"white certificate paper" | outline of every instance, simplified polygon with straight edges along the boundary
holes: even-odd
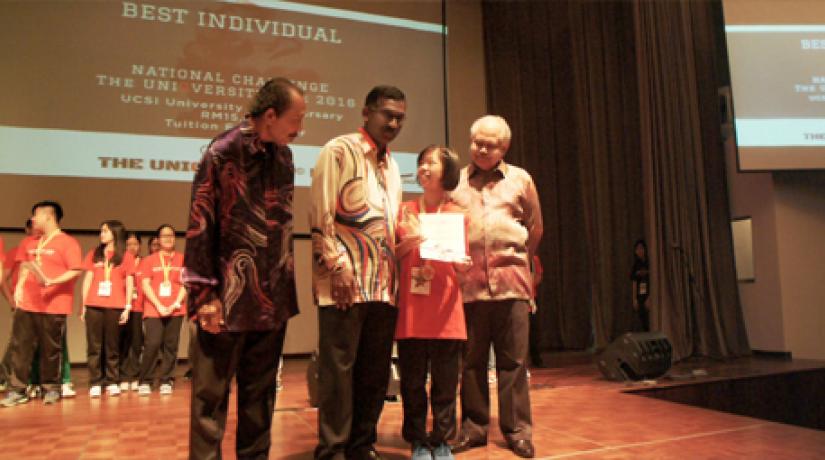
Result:
[[[423,240],[419,247],[421,259],[437,260],[448,262],[460,261],[466,258],[466,253],[464,219],[464,213],[423,213],[418,215],[420,222],[420,230]]]

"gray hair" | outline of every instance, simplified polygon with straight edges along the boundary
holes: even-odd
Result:
[[[485,115],[474,122],[470,129],[470,133],[471,139],[480,130],[483,125],[497,125],[498,129],[497,133],[497,137],[502,141],[504,145],[509,145],[511,138],[511,131],[509,126],[503,117],[495,115]]]

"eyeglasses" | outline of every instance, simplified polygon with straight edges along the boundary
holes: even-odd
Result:
[[[501,148],[502,146],[500,142],[493,142],[478,140],[473,140],[472,143],[478,150],[484,149],[488,151],[496,150]]]

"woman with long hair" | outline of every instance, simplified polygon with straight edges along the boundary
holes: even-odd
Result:
[[[183,303],[186,297],[186,291],[183,285],[181,275],[184,260],[182,254],[175,251],[175,230],[171,225],[165,224],[159,227],[157,233],[161,250],[146,257],[141,263],[139,270],[139,276],[144,297],[144,322],[145,330],[143,355],[141,361],[138,394],[145,396],[150,395],[159,353],[161,357],[160,382],[160,394],[172,394],[172,376],[176,362],[181,328],[185,310]]]
[[[100,225],[100,244],[88,253],[84,261],[85,276],[83,282],[83,303],[81,319],[86,324],[87,342],[87,359],[90,378],[90,398],[100,397],[104,386],[109,396],[116,396],[120,394],[119,381],[119,325],[128,321],[132,303],[134,260],[132,254],[126,251],[126,229],[119,220],[107,220]]]
[[[120,359],[120,391],[138,391],[139,381],[140,357],[143,346],[143,297],[140,283],[135,283],[132,296],[132,308],[129,313],[129,320],[120,327],[119,355]],[[141,239],[139,234],[135,232],[127,232],[126,251],[132,255],[134,259],[133,267],[136,273],[142,260],[140,253],[141,249]]]

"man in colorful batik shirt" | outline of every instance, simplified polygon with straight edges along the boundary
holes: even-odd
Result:
[[[530,263],[540,241],[543,230],[541,211],[536,187],[530,175],[522,169],[506,163],[503,159],[510,145],[511,133],[505,119],[495,116],[484,116],[471,126],[471,163],[461,171],[458,187],[451,194],[452,199],[468,211],[469,220],[468,239],[472,266],[468,271],[458,274],[462,287],[468,338],[465,351],[461,390],[462,426],[453,450],[458,452],[486,444],[490,418],[487,367],[490,344],[494,347],[498,377],[499,425],[510,449],[520,457],[533,457],[532,426],[526,363],[528,354],[529,318],[534,289]]]
[[[337,137],[324,145],[313,171],[311,193],[312,201],[311,228],[313,243],[313,291],[319,310],[319,411],[318,415],[319,443],[314,454],[317,459],[375,459],[380,457],[374,447],[377,437],[376,427],[382,408],[388,384],[392,345],[396,318],[396,263],[394,251],[395,228],[402,192],[399,169],[388,148],[401,130],[406,112],[405,95],[393,86],[377,86],[368,93],[362,113],[365,124],[357,132]]]
[[[190,439],[190,459],[221,459],[221,442],[225,426],[232,376],[236,376],[238,415],[236,453],[238,458],[267,458],[270,447],[270,433],[276,389],[276,373],[285,335],[287,320],[298,312],[293,260],[293,210],[294,164],[291,150],[286,146],[300,134],[306,107],[302,90],[287,79],[277,77],[267,82],[258,92],[251,105],[247,118],[237,126],[221,134],[212,141],[202,159],[194,180],[186,246],[184,281],[189,291],[188,314],[198,325],[191,359],[193,368]]]

